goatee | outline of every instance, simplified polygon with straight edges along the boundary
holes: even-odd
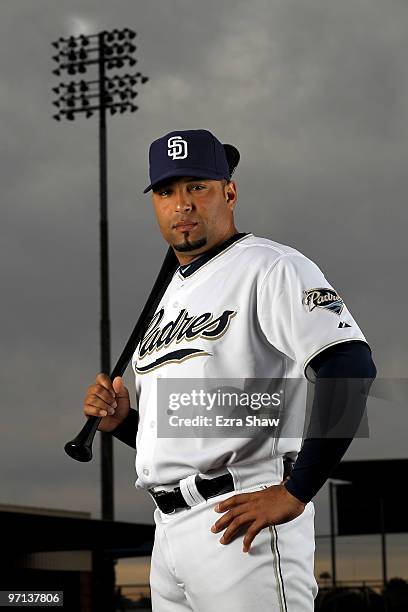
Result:
[[[179,252],[186,252],[194,250],[201,248],[207,244],[207,240],[206,237],[201,238],[197,240],[190,242],[186,235],[183,243],[175,244],[172,245],[175,250]]]

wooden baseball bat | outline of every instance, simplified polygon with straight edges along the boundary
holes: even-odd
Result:
[[[118,360],[110,375],[112,382],[116,376],[122,376],[126,369],[136,349],[137,345],[154,314],[159,303],[179,264],[172,248],[170,246],[166,255],[156,280],[146,303],[134,328]],[[75,460],[83,462],[89,462],[92,458],[92,443],[102,417],[90,416],[87,420],[83,427],[76,437],[65,444],[64,448],[66,453]]]

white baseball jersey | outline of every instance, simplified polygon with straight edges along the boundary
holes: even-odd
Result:
[[[327,347],[346,341],[357,340],[366,341],[364,336],[343,301],[315,263],[295,249],[249,233],[238,236],[222,250],[191,273],[176,271],[143,338],[133,356],[132,365],[136,378],[136,395],[139,413],[139,423],[136,441],[136,487],[145,488],[172,483],[195,473],[203,474],[227,466],[234,469],[239,476],[240,467],[252,462],[290,454],[295,459],[303,440],[298,437],[261,438],[219,437],[159,438],[157,434],[157,383],[159,378],[234,379],[306,378],[309,374],[307,367],[312,358]],[[305,415],[306,393],[300,393],[293,398],[288,409],[295,415]]]

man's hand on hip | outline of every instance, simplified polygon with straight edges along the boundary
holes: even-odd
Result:
[[[238,494],[232,496],[216,505],[214,509],[217,512],[226,512],[223,516],[217,520],[210,530],[214,533],[227,529],[220,540],[221,544],[227,544],[243,531],[246,531],[243,543],[243,552],[248,552],[255,536],[266,526],[285,523],[294,519],[302,513],[306,505],[291,494],[285,487],[283,483],[254,492]]]

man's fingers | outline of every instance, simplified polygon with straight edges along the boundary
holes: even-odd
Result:
[[[229,509],[244,503],[248,502],[250,498],[250,494],[238,494],[231,497],[217,504],[214,509],[217,512],[224,512]]]
[[[107,375],[103,373],[99,373],[96,378],[96,384],[98,384],[105,388],[114,396],[115,396],[115,392],[112,385],[112,382],[108,375]]]
[[[88,416],[104,417],[108,415],[108,410],[106,409],[102,409],[89,405],[85,405],[84,410],[85,415]]]
[[[251,525],[248,529],[244,538],[243,543],[243,552],[249,552],[252,543],[256,535],[260,532],[263,527],[263,525],[259,523],[255,522],[251,524]]]
[[[113,415],[117,406],[116,401],[111,398],[110,403],[107,403],[98,396],[94,395],[89,395],[86,399],[84,403],[84,413],[88,416],[102,416]]]
[[[117,394],[120,393],[124,394],[127,390],[123,382],[123,381],[122,377],[118,376],[113,379],[112,384],[112,385],[114,389]]]
[[[216,533],[227,527],[230,522],[238,515],[237,511],[234,512],[234,510],[230,510],[219,519],[215,522],[211,528],[212,532]]]
[[[124,386],[123,382],[122,377],[116,377],[113,381],[113,386],[115,393],[116,398],[124,398],[129,399],[129,394],[128,389]]]
[[[228,544],[234,537],[238,535],[240,528],[247,524],[252,522],[253,518],[248,516],[244,514],[237,517],[231,522],[220,540],[221,544]]]
[[[231,509],[215,522],[211,529],[215,533],[220,531],[226,528],[231,522],[234,518],[243,514],[243,513],[247,513],[251,510],[251,506],[248,504],[241,506]]]
[[[102,407],[97,407],[91,404],[85,404],[84,407],[84,413],[88,416],[104,416],[111,415],[115,414],[115,408],[106,405]]]
[[[99,395],[93,394],[89,394],[86,399],[85,404],[93,406],[97,408],[108,409],[109,407],[116,408],[118,403],[112,397],[103,399]]]
[[[100,385],[93,385],[88,388],[88,393],[86,397],[87,401],[93,398],[99,398],[106,403],[111,405],[115,400],[115,396],[105,388]],[[93,401],[88,402],[93,404]]]

